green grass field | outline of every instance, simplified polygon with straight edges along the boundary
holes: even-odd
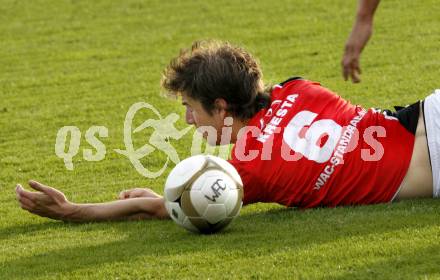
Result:
[[[26,1],[0,0],[0,279],[148,279],[152,278],[249,279],[285,278],[290,279],[440,279],[440,202],[431,199],[407,201],[390,205],[299,211],[270,204],[258,204],[243,208],[242,213],[225,232],[208,236],[195,235],[178,227],[171,221],[114,222],[79,224],[58,222],[34,216],[20,209],[15,199],[14,188],[17,182],[24,184],[31,178],[59,188],[74,202],[97,202],[113,200],[121,190],[137,186],[148,186],[159,192],[171,167],[158,179],[147,179],[138,174],[127,158],[112,150],[124,148],[122,134],[125,115],[132,103],[143,101],[154,104],[164,116],[172,112],[184,113],[179,103],[161,96],[159,84],[162,69],[181,47],[188,47],[195,39],[214,38],[231,41],[247,48],[260,59],[267,82],[277,83],[291,76],[301,76],[320,82],[356,104],[386,108],[399,104],[405,105],[422,98],[440,86],[440,6],[436,0],[411,1],[388,0],[381,3],[375,19],[375,33],[362,56],[363,82],[357,85],[346,82],[341,78],[340,61],[344,43],[350,31],[357,1],[336,0],[226,1],[137,1]],[[78,126],[83,135],[93,125],[107,126],[110,137],[101,139],[108,149],[105,159],[98,162],[84,161],[81,150],[90,146],[82,136],[79,154],[73,158],[74,170],[69,172],[54,151],[57,130],[66,125]],[[173,143],[182,159],[188,156],[191,139],[189,135]],[[143,162],[152,169],[161,168],[165,156],[156,151]],[[136,139],[138,146],[146,142],[146,134]],[[181,130],[187,126],[181,118],[177,125]],[[141,113],[135,121],[142,122]]]

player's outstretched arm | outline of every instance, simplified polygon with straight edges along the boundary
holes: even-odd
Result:
[[[16,187],[17,199],[23,209],[40,216],[60,220],[77,222],[102,221],[128,219],[163,219],[169,217],[165,208],[163,198],[159,195],[147,189],[134,189],[120,193],[120,200],[102,203],[82,204],[78,204],[68,201],[64,194],[56,189],[42,184],[35,181],[30,181],[29,184],[35,191],[26,191],[19,183]]]
[[[361,72],[360,63],[360,57],[361,53],[371,36],[373,28],[373,20],[376,9],[379,4],[380,0],[359,0],[357,15],[350,35],[345,45],[345,48],[341,63],[342,67],[343,76],[345,80],[351,79],[355,83],[360,82],[360,76]]]

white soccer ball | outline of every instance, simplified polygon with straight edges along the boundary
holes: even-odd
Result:
[[[220,230],[227,226],[239,213],[242,205],[243,189],[242,181],[238,173],[232,165],[223,159],[214,156],[206,155],[198,155],[187,158],[176,165],[167,178],[164,191],[165,205],[168,212],[172,219],[179,225],[193,232],[208,233],[212,233]]]

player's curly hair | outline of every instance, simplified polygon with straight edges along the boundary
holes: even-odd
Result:
[[[214,109],[215,100],[222,97],[228,104],[227,110],[235,117],[243,119],[249,119],[263,108],[268,106],[270,102],[270,90],[265,90],[260,67],[256,59],[242,48],[234,46],[227,42],[222,42],[210,40],[208,41],[195,41],[190,49],[181,50],[180,55],[172,59],[168,66],[164,71],[161,83],[163,88],[171,95],[177,95],[182,92],[194,99],[200,101],[205,110],[211,114]]]

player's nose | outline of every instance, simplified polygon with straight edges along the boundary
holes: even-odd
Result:
[[[187,124],[191,125],[195,124],[194,118],[192,113],[187,107],[186,112],[185,119],[187,123]]]

